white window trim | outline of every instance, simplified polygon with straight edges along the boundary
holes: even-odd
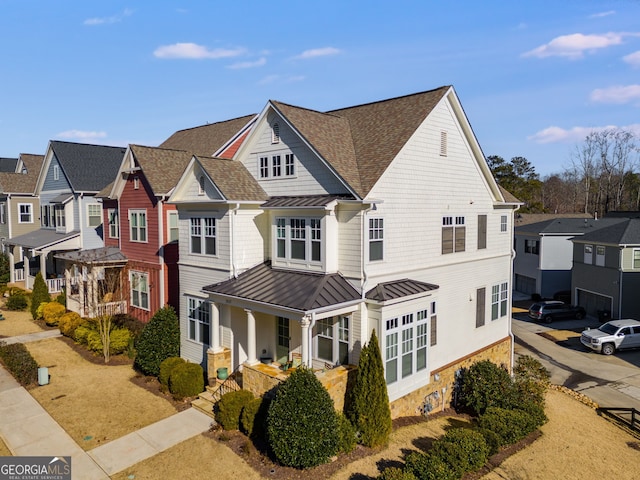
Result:
[[[501,215],[500,222],[500,233],[507,233],[508,231],[508,216],[506,215]]]
[[[187,296],[187,300],[186,304],[187,310],[187,337],[189,341],[205,345],[210,345],[211,321],[211,308],[210,303],[202,298]],[[208,329],[208,338],[202,338],[207,329]]]
[[[340,346],[346,344],[347,348],[347,358],[346,362],[348,363],[351,346],[350,342],[351,338],[351,317],[344,315],[334,317],[330,317],[318,320],[316,334],[314,337],[315,349],[317,360],[334,365],[346,364],[341,362],[340,353]],[[321,358],[319,355],[319,339],[331,339],[332,346],[331,349],[332,355],[332,359]],[[326,321],[330,321],[331,336],[321,333],[320,328]],[[346,330],[343,326],[346,320]],[[343,338],[346,333],[346,340]]]
[[[384,227],[384,217],[369,217],[368,232],[368,248],[369,252],[368,256],[369,262],[380,262],[384,261],[385,257]],[[372,259],[371,256],[371,245],[374,243],[380,243],[382,251],[380,258]]]
[[[324,245],[325,239],[324,228],[322,218],[318,217],[299,217],[276,217],[274,227],[275,229],[274,234],[275,240],[273,243],[273,258],[279,261],[310,265],[321,265],[324,260]],[[305,259],[292,258],[292,241],[302,241],[303,239],[305,243]],[[292,238],[292,231],[296,228],[291,226],[291,220],[298,221],[304,221],[304,239],[296,238]],[[319,245],[320,260],[312,260],[314,245]],[[279,255],[279,247],[280,240],[284,240],[284,257]],[[284,220],[284,230],[281,230],[282,226],[279,226],[279,222]],[[319,231],[320,239],[313,238]],[[278,234],[284,233],[283,237]],[[315,228],[312,224],[316,224]]]
[[[384,321],[384,343],[382,351],[385,374],[385,380],[388,386],[394,386],[424,373],[428,368],[428,356],[431,346],[431,322],[435,316],[435,312],[430,312],[426,307],[415,312],[404,313]],[[395,378],[390,381],[389,363],[395,360],[396,364]],[[403,362],[406,359],[410,360],[411,372],[403,375]],[[418,357],[420,351],[424,351],[424,364],[418,369]],[[431,308],[435,308],[435,304],[431,301]],[[393,343],[388,342],[393,339]]]
[[[6,203],[2,202],[4,203],[0,203],[0,224],[6,224]]]
[[[59,167],[58,165],[54,165],[53,168],[53,180],[55,181],[59,180]]]
[[[502,282],[492,286],[491,295],[491,321],[507,316],[508,298],[508,282]]]
[[[636,248],[637,249],[633,249],[632,252],[631,265],[632,269],[640,269],[640,249]],[[635,263],[635,259],[636,253],[638,256],[638,265],[636,268]]]
[[[149,281],[149,276],[148,272],[131,271],[129,276],[130,282],[130,299],[131,306],[147,311],[150,311],[150,303],[149,292],[150,288]],[[141,278],[146,278],[146,291],[135,288],[134,289],[134,285],[139,282]],[[146,293],[146,299],[147,307],[143,306],[142,295]],[[138,305],[134,301],[134,292],[138,292]],[[135,279],[139,279],[136,281]]]
[[[288,178],[296,178],[297,166],[296,156],[291,152],[270,152],[272,153],[258,155],[257,166],[258,171],[257,173],[259,180],[274,180]]]
[[[218,257],[218,245],[217,238],[218,230],[217,219],[214,217],[191,217],[189,221],[189,253],[192,255],[196,255],[210,257]],[[206,253],[206,238],[214,238],[214,253]],[[195,252],[193,249],[193,238],[197,236],[200,240],[200,252]],[[206,226],[206,220],[213,220],[213,235],[208,235],[206,234],[208,227],[210,230],[211,226]],[[199,233],[194,235],[194,220],[199,220],[199,224],[198,227]]]
[[[167,211],[167,243],[176,242],[179,240],[179,214],[177,210]],[[171,238],[171,230],[177,230],[177,237],[174,239]],[[171,220],[172,216],[176,218],[176,226],[174,227],[171,226]]]
[[[102,204],[98,203],[88,203],[87,206],[86,210],[87,216],[87,226],[90,227],[97,227],[101,225],[102,225],[103,221],[102,214]],[[92,207],[98,207],[99,213],[98,215],[91,215],[90,212]],[[89,220],[93,217],[97,217],[99,219],[99,223],[95,225],[91,225],[91,221]]]
[[[108,208],[107,211],[108,222],[109,238],[119,238],[119,213],[117,208]]]
[[[129,241],[136,243],[148,243],[148,221],[146,209],[129,209],[129,232],[130,236]],[[145,227],[141,227],[139,221],[139,215],[143,214],[145,219],[144,226]],[[140,232],[144,229],[145,236],[144,240],[139,239],[141,238]],[[134,226],[133,218],[136,215],[138,224]],[[133,233],[135,229],[137,231],[136,240],[133,239]]]
[[[33,223],[33,205],[29,203],[18,203],[17,208],[18,206],[18,223],[20,224],[24,224]],[[23,216],[22,209],[23,206],[28,207],[28,212],[24,213],[29,215],[29,219],[23,221],[22,216]]]

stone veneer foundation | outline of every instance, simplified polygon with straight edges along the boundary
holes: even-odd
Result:
[[[209,379],[209,383],[214,382],[217,377],[217,369],[223,367],[227,367],[229,375],[232,373],[231,362],[231,349],[225,348],[219,352],[213,352],[210,350],[207,351],[207,378]]]

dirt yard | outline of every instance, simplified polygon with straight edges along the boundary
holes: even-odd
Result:
[[[86,451],[168,416],[189,405],[174,402],[168,397],[153,393],[157,385],[144,383],[143,377],[137,378],[128,360],[119,360],[124,364],[104,366],[97,357],[91,358],[75,349],[68,339],[50,339],[28,344],[28,348],[41,366],[48,366],[51,380],[49,385],[32,388],[31,393]],[[400,465],[405,454],[413,450],[425,449],[451,425],[466,420],[440,417],[394,429],[388,449],[371,451],[360,448],[350,456],[309,471],[299,471],[277,467],[265,461],[239,433],[209,433],[195,437],[114,476],[116,480],[134,479],[189,478],[196,480],[208,478],[252,480],[262,478],[296,479],[303,478],[342,480],[364,480],[374,478],[384,466]],[[550,420],[542,429],[542,435],[530,445],[509,457],[499,466],[482,478],[486,480],[585,479],[615,478],[619,480],[640,479],[640,441],[597,415],[593,410],[563,392],[552,390],[547,394],[547,414]],[[29,313],[3,312],[7,320],[0,321],[0,336],[12,336],[41,330],[31,319]],[[0,440],[0,455],[11,454]],[[476,474],[469,478],[477,479],[480,475]]]

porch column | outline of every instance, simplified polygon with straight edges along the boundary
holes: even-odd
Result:
[[[309,346],[309,331],[310,321],[308,316],[304,316],[301,321],[301,327],[302,331],[301,336],[301,346],[302,362],[306,367],[311,367],[311,354]]]
[[[47,277],[46,272],[46,256],[47,256],[44,252],[40,252],[40,271],[45,282],[46,282]]]
[[[211,302],[210,305],[211,318],[210,333],[210,350],[215,353],[222,351],[220,339],[220,314],[219,307],[217,303]]]
[[[247,358],[246,363],[249,365],[253,365],[258,363],[256,355],[256,333],[255,318],[253,314],[252,310],[244,309],[247,314]]]
[[[9,267],[10,273],[10,282],[15,282],[15,260],[14,256],[13,251],[14,246],[10,246],[8,250]]]

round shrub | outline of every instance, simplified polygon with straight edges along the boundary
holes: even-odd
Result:
[[[493,431],[486,428],[478,428],[477,430],[484,438],[486,443],[489,448],[489,456],[496,454],[499,450],[502,445],[502,439],[498,434]]]
[[[408,470],[404,470],[400,468],[396,467],[388,467],[383,470],[381,474],[377,478],[377,480],[417,480],[416,476],[412,472]]]
[[[507,407],[516,403],[515,398],[516,390],[509,374],[506,369],[499,367],[490,361],[484,360],[474,364],[463,372],[461,380],[460,399],[460,403],[474,414],[479,415],[483,413],[488,407]]]
[[[344,414],[338,413],[339,437],[338,451],[342,453],[350,453],[355,447],[357,442],[356,429],[349,420]]]
[[[183,363],[175,367],[172,371],[169,377],[169,390],[176,398],[180,399],[197,395],[204,390],[204,376],[202,367],[198,364],[192,363]]]
[[[91,328],[90,324],[88,322],[84,321],[81,325],[76,328],[73,334],[73,340],[80,344],[87,345],[88,343],[88,336],[91,332],[95,332],[95,329]]]
[[[109,344],[110,354],[115,354],[113,355],[121,354],[126,351],[129,345],[130,340],[132,337],[131,333],[128,329],[124,328],[114,328],[109,335]]]
[[[90,351],[97,352],[103,352],[103,347],[102,340],[99,333],[95,329],[88,332],[86,339],[87,345]]]
[[[168,387],[169,377],[173,369],[178,365],[186,362],[183,358],[179,357],[169,357],[163,361],[160,365],[159,374],[158,378],[160,382],[164,387]]]
[[[277,461],[282,465],[300,468],[310,468],[326,462],[337,452],[339,440],[338,425],[338,416],[331,398],[326,390],[310,369],[302,367],[295,369],[286,381],[281,384],[269,409],[267,420],[268,441]]]
[[[58,326],[62,334],[65,336],[73,338],[74,332],[84,321],[78,313],[74,312],[68,312],[61,316],[58,322]]]
[[[412,473],[417,479],[424,480],[458,480],[461,476],[456,474],[445,461],[438,456],[429,453],[413,452],[406,456],[405,465],[405,470]]]
[[[43,316],[45,323],[49,326],[57,326],[60,319],[66,312],[66,308],[62,305],[57,302],[49,302],[44,306],[43,311]]]
[[[264,439],[266,436],[266,423],[267,415],[270,403],[270,399],[263,397],[259,397],[251,400],[243,406],[240,416],[240,429],[251,438],[258,439],[256,438]]]
[[[137,351],[136,357],[134,363],[135,368],[147,375],[158,376],[161,362],[167,358],[180,355],[180,332],[179,321],[174,309],[170,306],[166,306],[156,312],[150,321],[145,327],[139,337],[135,346]]]
[[[8,310],[15,311],[22,311],[26,309],[28,304],[27,298],[24,294],[19,293],[11,295],[7,300],[6,305]]]
[[[240,417],[243,409],[254,399],[254,395],[250,392],[246,390],[239,390],[224,394],[218,403],[214,406],[214,413],[216,422],[225,430],[238,430],[240,426]]]
[[[450,430],[433,444],[430,454],[438,457],[443,460],[458,477],[461,477],[464,473],[476,470],[482,467],[487,461],[489,454],[489,449],[483,436],[477,431],[466,428],[455,428]]]
[[[39,306],[37,307],[36,312],[34,319],[37,320],[42,320],[44,317],[44,307],[50,302],[46,301],[42,301],[44,302],[40,302]]]

